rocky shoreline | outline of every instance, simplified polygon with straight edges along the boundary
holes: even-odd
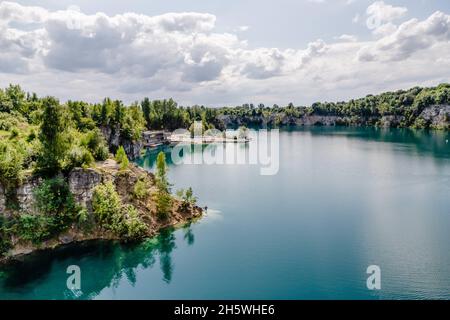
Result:
[[[137,210],[146,227],[145,236],[141,239],[152,237],[158,234],[162,229],[186,223],[203,215],[203,209],[194,205],[187,208],[182,206],[179,199],[172,197],[172,206],[171,211],[167,219],[161,220],[156,217],[156,206],[152,196],[156,193],[155,178],[153,174],[131,163],[129,169],[121,171],[114,160],[110,159],[96,164],[95,168],[75,168],[68,175],[67,179],[70,190],[77,205],[87,209],[88,213],[92,216],[92,204],[93,190],[98,185],[109,181],[113,183],[121,200],[125,204],[132,204]],[[95,240],[116,240],[121,241],[126,240],[109,231],[96,226],[91,230],[84,230],[73,223],[69,228],[54,238],[35,244],[29,241],[24,241],[16,237],[12,239],[12,247],[7,254],[0,258],[0,263],[4,263],[10,260],[14,260],[36,251],[50,249],[73,243]],[[23,213],[32,214],[41,214],[36,211],[33,189],[41,183],[41,178],[29,176],[16,190],[17,200],[21,210],[12,210],[5,207],[6,199],[5,188],[0,185],[0,215],[6,218]],[[145,198],[139,199],[134,198],[131,191],[136,182],[144,179],[148,182],[149,192]]]
[[[277,114],[246,116],[225,114],[219,115],[217,119],[219,127],[223,128],[244,126],[251,127],[257,126],[261,127],[280,126],[376,126],[386,128],[391,128],[402,127],[406,119],[404,115],[362,116],[346,116],[311,114],[304,114],[300,116],[289,115],[282,112]],[[434,105],[424,108],[417,117],[425,126],[434,129],[450,130],[450,105]]]

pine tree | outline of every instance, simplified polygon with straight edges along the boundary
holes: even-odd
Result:
[[[66,136],[67,128],[64,119],[63,109],[59,104],[58,100],[52,97],[43,98],[43,108],[42,121],[39,136],[42,146],[38,155],[37,164],[38,171],[44,174],[52,175],[61,170],[61,163],[65,156],[70,146]]]
[[[172,198],[170,194],[170,185],[167,180],[167,168],[165,156],[164,152],[160,152],[157,157],[156,166],[156,174],[155,172],[156,180],[156,184],[158,188],[158,192],[156,194],[156,198],[157,214],[160,219],[166,219],[169,215],[171,210],[172,204]]]
[[[128,168],[129,162],[128,158],[124,149],[123,146],[120,146],[117,151],[116,154],[115,159],[120,166],[120,170],[124,170]]]

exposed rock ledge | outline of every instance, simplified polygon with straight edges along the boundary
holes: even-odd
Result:
[[[192,206],[186,210],[182,210],[180,201],[174,198],[171,212],[168,219],[161,221],[156,216],[156,207],[153,196],[156,191],[153,174],[131,164],[128,170],[120,171],[117,164],[114,160],[109,159],[104,162],[97,163],[95,168],[82,169],[78,168],[71,171],[67,178],[68,184],[76,202],[87,209],[92,215],[92,200],[93,190],[97,185],[108,181],[112,181],[123,203],[135,206],[147,227],[146,236],[151,237],[156,235],[161,229],[181,224],[201,216],[203,212],[200,207]],[[5,257],[0,257],[0,263],[31,253],[38,250],[47,249],[75,242],[100,239],[113,240],[122,240],[110,232],[97,228],[88,232],[81,230],[75,224],[57,237],[46,241],[38,245],[12,238],[13,247]],[[6,208],[5,202],[6,196],[5,188],[0,184],[0,215],[7,217],[24,212],[35,214],[39,214],[36,210],[34,203],[33,189],[41,182],[40,178],[28,177],[16,190],[18,203],[20,207],[19,211],[14,211]],[[149,187],[149,195],[140,200],[133,197],[132,191],[138,179],[145,179]]]
[[[338,125],[353,126],[372,126],[374,125],[382,127],[401,127],[406,125],[405,119],[404,115],[352,116],[322,115],[314,114],[304,114],[298,117],[282,113],[277,114],[271,114],[267,116],[261,115],[248,116],[230,115],[218,115],[218,126],[222,129],[229,127],[235,127],[243,125],[250,126],[285,126],[289,125],[304,126],[334,126]],[[450,105],[433,105],[425,108],[417,115],[416,120],[420,122],[427,128],[450,130]]]

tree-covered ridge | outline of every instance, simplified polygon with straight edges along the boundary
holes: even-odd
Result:
[[[415,87],[410,89],[368,96],[343,102],[318,102],[308,106],[295,106],[291,103],[285,107],[247,104],[233,107],[211,108],[199,105],[184,107],[179,105],[173,100],[151,100],[147,97],[126,107],[121,101],[106,98],[100,103],[89,103],[81,101],[69,101],[62,103],[54,97],[39,97],[33,93],[26,93],[16,84],[0,90],[0,181],[6,185],[20,179],[23,172],[29,170],[44,174],[53,174],[59,171],[67,171],[74,167],[91,165],[95,160],[105,160],[109,150],[101,129],[108,128],[118,133],[120,137],[131,141],[140,139],[142,132],[146,129],[165,129],[190,128],[194,121],[201,121],[205,129],[210,128],[224,129],[233,122],[223,120],[228,117],[244,125],[276,125],[296,123],[295,119],[302,119],[312,116],[322,116],[343,117],[334,124],[355,124],[382,125],[382,118],[389,117],[397,118],[389,125],[405,127],[449,129],[447,125],[441,128],[420,116],[423,110],[432,105],[450,105],[450,84],[442,84],[436,87],[424,88]],[[448,113],[444,113],[444,123],[448,123]]]
[[[288,106],[282,107],[276,105],[269,107],[262,104],[256,106],[252,104],[247,104],[236,107],[228,107],[217,109],[218,114],[240,117],[272,117],[276,120],[272,123],[277,125],[277,117],[284,116],[295,118],[300,118],[313,115],[324,116],[332,116],[354,118],[374,118],[367,124],[377,125],[380,118],[388,116],[396,116],[402,120],[396,125],[400,127],[429,128],[431,123],[424,122],[419,116],[422,111],[427,107],[435,105],[450,105],[450,84],[445,83],[435,87],[425,88],[415,87],[408,90],[401,90],[393,92],[388,92],[377,95],[368,95],[362,98],[339,102],[317,102],[308,107],[306,106],[295,106],[291,102]]]
[[[120,101],[106,98],[101,102],[93,104],[81,101],[68,101],[62,104],[54,97],[39,97],[33,93],[26,93],[16,84],[0,90],[0,181],[5,184],[12,183],[19,179],[24,170],[32,170],[44,173],[53,173],[60,170],[67,171],[76,166],[89,166],[94,160],[104,160],[108,153],[107,143],[100,130],[107,127],[119,133],[120,137],[131,141],[140,139],[142,131],[146,129],[165,129],[190,128],[194,121],[201,121],[205,129],[210,128],[224,129],[229,123],[223,121],[223,117],[233,117],[245,125],[277,125],[284,124],[283,119],[289,118],[290,122],[313,115],[324,116],[347,117],[350,121],[336,124],[352,124],[353,119],[368,119],[362,124],[377,125],[382,117],[397,117],[399,121],[393,122],[395,126],[423,128],[434,127],[430,121],[420,117],[421,112],[428,106],[437,105],[450,105],[450,84],[442,84],[436,87],[426,88],[415,87],[410,89],[368,96],[343,102],[317,102],[308,107],[290,104],[284,107],[247,104],[233,107],[211,108],[196,105],[186,107],[180,106],[173,100],[151,100],[147,98],[127,106]]]
[[[63,232],[76,231],[83,235],[110,233],[105,237],[117,237],[121,239],[139,239],[155,232],[160,224],[169,223],[173,214],[178,215],[178,203],[163,185],[157,185],[165,192],[161,195],[150,191],[154,184],[143,170],[130,165],[124,147],[111,144],[105,137],[105,132],[114,132],[113,139],[134,142],[140,139],[146,124],[141,104],[126,106],[120,101],[107,98],[97,105],[79,101],[70,101],[63,103],[53,97],[38,98],[36,94],[27,94],[18,86],[11,85],[5,89],[0,89],[0,259],[19,243],[24,242],[38,246],[47,241],[55,241]],[[114,174],[119,177],[115,185],[102,182],[92,190],[92,207],[87,206],[72,194],[70,178],[75,171],[86,174],[93,171],[98,175]],[[184,218],[200,214],[202,209],[190,207],[191,211],[185,213]],[[158,175],[158,181],[167,181],[164,172]],[[32,193],[20,191],[25,185]],[[115,153],[115,160],[102,161],[111,158],[111,153]],[[160,218],[157,222],[152,217],[153,213]],[[92,169],[79,171],[79,167]],[[123,189],[119,197],[119,186]],[[183,217],[177,216],[177,222]],[[107,165],[112,161],[112,168]],[[165,167],[165,162],[158,164]]]
[[[25,93],[19,86],[10,86],[4,90],[0,89],[0,153],[0,182],[5,184],[12,183],[21,178],[23,171],[30,170],[47,176],[55,174],[60,171],[69,172],[73,167],[88,166],[97,160],[105,160],[108,156],[108,146],[101,132],[101,127],[108,126],[119,131],[121,137],[131,140],[136,140],[140,138],[145,126],[145,121],[139,105],[124,106],[122,102],[106,99],[100,104],[90,104],[79,101],[72,101],[62,104],[54,97],[39,98],[34,94]]]

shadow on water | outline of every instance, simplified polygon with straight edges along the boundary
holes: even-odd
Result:
[[[0,299],[30,298],[37,299],[55,299],[68,298],[91,299],[98,295],[105,287],[117,288],[121,280],[125,277],[134,288],[136,281],[136,273],[138,268],[152,268],[158,258],[163,281],[170,284],[174,270],[171,255],[176,247],[174,229],[169,228],[161,231],[159,235],[138,244],[125,244],[109,241],[92,241],[70,245],[52,250],[46,250],[22,257],[20,260],[10,262],[0,268]],[[65,272],[70,265],[79,265],[82,275],[82,293],[76,296],[66,287],[66,282],[69,275]],[[188,225],[183,227],[184,237],[188,245],[193,245],[194,237],[191,227]],[[45,296],[38,295],[42,288]]]
[[[183,228],[184,232],[184,239],[189,246],[191,246],[194,244],[195,238],[192,229],[192,221],[188,222],[188,224],[187,222]]]

